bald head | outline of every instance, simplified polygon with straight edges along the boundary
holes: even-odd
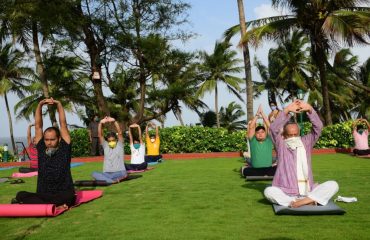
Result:
[[[287,123],[284,127],[283,135],[285,139],[287,139],[293,137],[298,137],[299,135],[299,127],[297,123],[291,122],[292,123]]]

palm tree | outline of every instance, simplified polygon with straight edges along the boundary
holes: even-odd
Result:
[[[313,75],[314,69],[309,56],[310,49],[307,45],[308,41],[303,32],[295,31],[279,41],[279,44],[277,48],[271,48],[268,55],[268,67],[264,66],[261,62],[256,59],[255,61],[255,65],[259,71],[262,79],[262,83],[256,83],[256,94],[258,97],[262,90],[268,90],[268,101],[276,103],[277,98],[283,103],[287,102],[297,97],[298,90],[300,89],[306,91],[315,89],[316,87],[315,81]]]
[[[236,130],[245,129],[246,123],[246,121],[240,120],[239,119],[246,114],[238,103],[237,105],[234,101],[230,103],[229,104],[226,108],[222,107],[221,106],[220,113],[220,118],[221,126],[225,128],[230,132]]]
[[[243,43],[243,52],[244,64],[246,79],[246,88],[247,110],[247,121],[252,120],[253,116],[253,83],[251,73],[251,66],[250,59],[248,42]],[[243,0],[237,0],[239,17],[241,38],[242,37],[243,38],[246,33],[246,29],[244,7]]]
[[[369,105],[370,99],[370,94],[363,90],[356,94],[354,101],[356,103],[356,107],[352,110],[358,113],[358,117],[367,118],[365,119],[370,119],[370,103]],[[370,88],[370,58],[368,58],[359,68],[357,72],[356,77],[359,82],[361,82],[361,84]]]
[[[38,0],[32,1],[5,1],[0,18],[1,28],[0,35],[0,39],[7,39],[12,38],[24,48],[27,53],[31,55],[31,50],[33,53],[33,57],[35,58],[37,74],[42,85],[42,89],[44,98],[50,98],[50,93],[47,74],[45,65],[42,60],[43,60],[42,44],[53,38],[51,36],[61,28],[61,22],[64,18],[63,13],[66,13],[65,8],[66,4],[61,4],[58,2]],[[51,122],[56,122],[55,113],[49,105],[48,108]]]
[[[78,57],[66,56],[54,48],[52,51],[46,51],[43,56],[43,62],[45,65],[46,73],[48,77],[49,93],[51,97],[60,100],[65,109],[70,112],[73,111],[78,114],[80,118],[84,117],[81,113],[81,107],[85,107],[91,109],[97,105],[95,104],[92,91],[88,84],[89,82],[89,77],[85,70],[86,68],[83,62]],[[28,120],[34,113],[38,102],[44,98],[42,86],[38,77],[33,79],[30,85],[25,86],[25,90],[27,91],[27,97],[22,98],[15,106],[14,108],[17,113],[17,118],[24,118]],[[55,111],[55,108],[50,110]]]
[[[218,110],[218,82],[222,82],[227,85],[227,89],[240,99],[243,102],[242,98],[239,93],[240,91],[240,85],[243,81],[242,79],[232,75],[231,74],[239,73],[242,69],[242,68],[236,65],[241,61],[236,58],[236,52],[229,49],[231,44],[227,42],[216,42],[213,54],[209,54],[205,52],[200,52],[200,56],[203,61],[200,67],[200,70],[202,74],[203,81],[199,87],[197,92],[198,96],[203,97],[206,92],[215,91],[215,110],[217,122],[217,127],[220,127],[220,124]]]
[[[369,35],[370,29],[370,8],[366,7],[359,7],[363,3],[368,3],[368,1],[356,0],[330,0],[324,1],[310,0],[306,1],[286,0],[272,0],[273,7],[280,7],[289,9],[291,14],[260,19],[249,22],[247,23],[253,27],[245,36],[241,42],[248,42],[256,46],[260,45],[261,40],[274,40],[282,38],[288,32],[294,29],[299,29],[303,30],[310,40],[311,48],[311,56],[318,69],[321,85],[321,91],[323,98],[324,116],[326,124],[332,124],[331,110],[330,106],[327,74],[327,68],[332,68],[327,59],[327,54],[334,50],[341,42],[350,46],[357,44],[367,44],[366,39]],[[239,26],[236,26],[226,31],[225,35],[235,35],[238,31]],[[370,89],[353,81],[349,81],[350,84],[360,87],[370,93]],[[345,81],[349,79],[341,79]]]
[[[22,91],[23,85],[27,81],[26,77],[32,73],[31,69],[21,66],[22,64],[24,54],[16,49],[13,49],[11,44],[6,44],[0,48],[0,95],[4,95],[3,96],[5,100],[7,114],[8,116],[10,136],[14,154],[17,154],[16,147],[14,139],[13,130],[12,118],[9,106],[7,93],[11,92],[15,92],[19,97],[25,97]]]

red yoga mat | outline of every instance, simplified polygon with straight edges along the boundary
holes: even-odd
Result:
[[[57,210],[55,204],[0,204],[0,217],[50,217],[57,216],[68,210],[64,209],[59,209]],[[102,196],[103,192],[102,190],[93,190],[89,191],[80,191],[76,192],[76,201],[75,205],[70,208],[76,207],[83,203],[91,201]]]

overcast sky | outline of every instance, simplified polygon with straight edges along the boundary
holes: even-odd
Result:
[[[212,52],[216,40],[220,40],[224,31],[228,28],[239,23],[237,4],[237,0],[187,0],[193,6],[189,12],[190,27],[186,27],[197,34],[196,38],[189,40],[185,45],[179,44],[178,47],[189,50],[204,50]],[[256,19],[271,16],[280,15],[281,13],[271,8],[271,1],[265,0],[255,0],[253,1],[244,1],[245,12],[247,20]],[[0,123],[3,129],[0,133],[0,137],[9,137],[8,119],[5,109],[5,100],[0,96]],[[242,105],[246,112],[245,105],[229,93],[221,83],[219,86],[219,107],[228,105],[231,101],[235,101]],[[250,56],[253,61],[255,55],[265,64],[267,64],[267,56],[268,50],[275,44],[271,43],[265,43],[262,47],[256,50],[250,48]],[[25,120],[16,120],[13,116],[14,135],[20,137],[25,136],[28,124]],[[200,121],[197,114],[183,107],[183,117],[185,124],[194,124]],[[370,47],[364,47],[360,48],[355,48],[351,51],[359,57],[360,62],[364,61],[369,57]],[[265,112],[269,112],[266,93],[258,99],[254,100],[254,110],[258,109],[258,104],[262,104]],[[214,107],[214,92],[204,96],[203,100],[213,111]],[[172,113],[168,113],[165,125],[169,126],[180,125]],[[69,124],[83,125],[76,116],[67,113],[67,120]],[[10,95],[9,98],[11,110],[19,100],[16,96]],[[252,68],[252,79],[259,81],[260,77],[255,67]],[[234,46],[234,49],[239,52],[239,57],[242,59],[241,50]],[[45,122],[44,126],[48,128],[49,120]],[[234,40],[235,46],[239,39]]]

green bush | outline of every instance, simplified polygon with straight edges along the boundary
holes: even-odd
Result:
[[[90,150],[91,149],[89,139],[88,130],[83,128],[79,128],[79,129],[72,130],[70,133],[72,146],[72,157],[90,156]]]
[[[210,128],[198,126],[190,127],[182,127],[181,126],[165,128],[160,130],[161,145],[160,150],[161,153],[188,153],[223,152],[242,151],[246,150],[245,131],[239,131],[228,133],[227,129],[219,128]],[[314,148],[347,148],[355,146],[354,145],[351,126],[353,121],[349,121],[325,127],[322,132],[321,136]],[[73,157],[82,156],[89,156],[90,148],[90,144],[88,140],[88,131],[85,129],[78,129],[71,131]],[[305,135],[311,131],[311,123],[307,122],[303,122],[303,131]],[[126,154],[130,154],[130,150],[127,137],[126,137],[124,149]]]

